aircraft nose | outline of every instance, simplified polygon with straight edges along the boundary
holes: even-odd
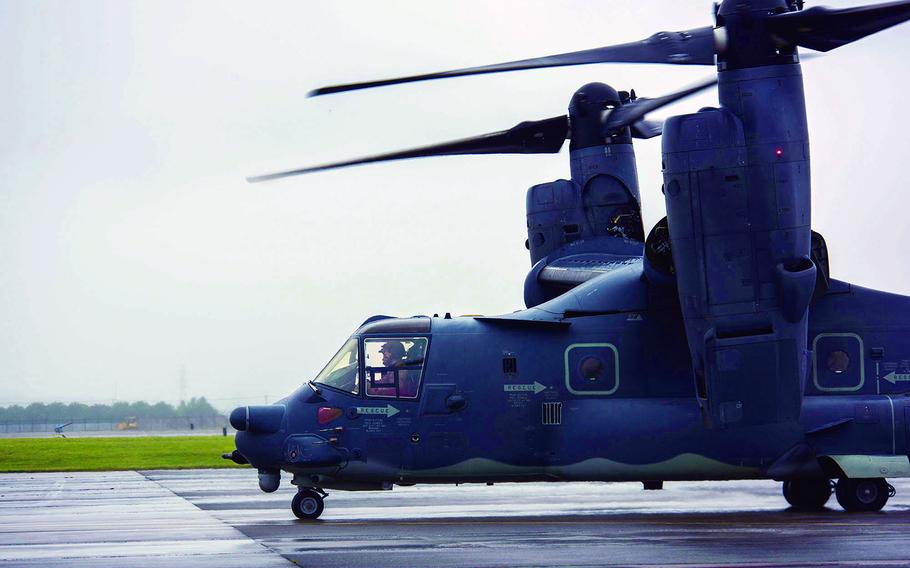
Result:
[[[272,405],[250,406],[238,407],[231,412],[229,419],[230,423],[237,431],[235,438],[235,445],[239,453],[253,466],[259,468],[273,468],[282,462],[282,444],[284,437],[283,431],[286,420],[286,407],[281,403]]]
[[[284,405],[275,404],[262,406],[247,406],[235,408],[230,414],[229,421],[232,427],[241,432],[247,431],[251,433],[264,434],[269,434],[277,432],[281,429],[285,416],[286,409]]]
[[[238,431],[245,431],[247,428],[247,423],[248,407],[238,407],[231,412],[229,418],[229,422],[234,429]]]

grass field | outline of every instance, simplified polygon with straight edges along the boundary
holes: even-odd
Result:
[[[166,437],[68,438],[24,438],[0,439],[0,472],[82,471],[242,467],[222,458],[220,454],[234,451],[233,437],[213,436],[170,436]]]

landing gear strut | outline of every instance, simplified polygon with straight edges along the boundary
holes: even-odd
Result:
[[[882,478],[860,478],[856,479],[842,478],[837,483],[835,492],[838,503],[848,512],[872,512],[881,510],[889,498],[895,494],[895,489]]]
[[[300,488],[291,503],[291,509],[295,516],[301,519],[308,520],[313,520],[318,518],[322,513],[324,509],[324,502],[325,492],[311,488]]]
[[[829,499],[832,492],[831,482],[827,479],[796,479],[783,482],[783,494],[788,503],[796,510],[807,511],[815,511],[822,510]]]

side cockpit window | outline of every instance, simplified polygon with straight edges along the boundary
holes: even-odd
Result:
[[[350,338],[314,380],[314,382],[329,386],[340,390],[356,394],[359,392],[359,347],[357,338]]]
[[[412,337],[390,338],[374,338],[364,340],[365,375],[366,391],[368,396],[398,398],[416,398],[419,388],[427,345],[427,337]]]

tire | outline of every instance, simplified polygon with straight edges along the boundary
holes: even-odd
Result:
[[[830,481],[826,479],[797,479],[783,482],[783,495],[793,509],[803,511],[816,511],[823,510],[832,493]]]
[[[847,479],[843,478],[838,481],[835,492],[838,503],[848,512],[872,512],[881,510],[889,499],[891,488],[884,478]]]
[[[297,518],[305,520],[313,520],[319,518],[324,509],[324,499],[319,493],[311,489],[302,489],[293,497],[291,505],[291,510]]]

